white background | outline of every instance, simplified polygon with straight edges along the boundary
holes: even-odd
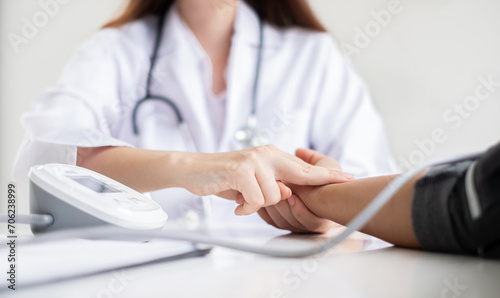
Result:
[[[485,148],[500,139],[500,87],[486,100],[480,102],[456,129],[443,119],[443,114],[457,103],[462,103],[467,96],[473,95],[480,76],[493,76],[493,80],[500,82],[500,2],[496,0],[422,0],[418,1],[400,0],[401,12],[392,16],[386,27],[373,25],[375,18],[371,13],[387,8],[389,0],[310,0],[311,4],[324,24],[341,44],[355,45],[358,29],[364,31],[368,29],[373,37],[359,52],[349,56],[370,87],[375,103],[385,121],[392,150],[399,164],[404,160],[420,161],[418,159],[474,151]],[[20,121],[21,114],[29,109],[31,101],[47,87],[56,83],[62,69],[77,46],[86,40],[108,20],[118,12],[123,0],[66,0],[67,4],[59,6],[59,10],[26,44],[20,45],[17,54],[9,40],[9,33],[21,34],[24,18],[32,20],[34,15],[42,10],[38,0],[0,0],[0,134],[1,138],[0,157],[0,180],[2,190],[10,179],[10,173],[15,156],[24,134]],[[447,140],[423,150],[415,143],[430,138],[435,129],[441,129]]]

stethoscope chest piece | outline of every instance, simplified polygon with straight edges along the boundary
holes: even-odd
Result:
[[[259,129],[257,127],[257,120],[255,115],[250,115],[246,126],[236,131],[234,135],[234,139],[240,144],[244,146],[242,147],[248,148],[266,145],[270,143],[270,140],[268,135]]]
[[[150,91],[153,72],[162,36],[165,19],[165,14],[162,14],[158,21],[157,29],[154,46],[148,73],[145,96],[137,102],[133,110],[132,117],[132,124],[133,132],[135,136],[139,135],[139,129],[137,121],[137,116],[139,108],[143,103],[154,100],[163,102],[172,108],[175,113],[179,127],[185,139],[188,151],[196,151],[192,135],[187,127],[185,120],[182,116],[178,107],[171,99],[163,96],[152,95]],[[262,58],[264,35],[263,21],[259,18],[259,27],[260,35],[258,55],[257,59],[252,98],[251,102],[252,108],[246,126],[236,131],[234,137],[237,142],[245,148],[253,147],[270,144],[270,135],[264,131],[257,128],[257,119],[256,114],[258,85]]]

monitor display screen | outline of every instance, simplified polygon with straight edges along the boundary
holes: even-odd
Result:
[[[69,176],[67,177],[78,183],[98,193],[117,193],[121,192],[121,191],[91,176]]]

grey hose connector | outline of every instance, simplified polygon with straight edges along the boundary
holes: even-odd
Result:
[[[28,224],[42,228],[47,227],[53,224],[54,223],[54,219],[52,215],[48,214],[31,214],[29,215],[23,214],[19,215],[16,215],[13,219],[15,220],[15,224]],[[7,215],[3,214],[1,215],[0,216],[0,222],[7,223],[8,223],[11,218]]]

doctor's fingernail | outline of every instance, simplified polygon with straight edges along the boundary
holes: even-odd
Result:
[[[288,201],[290,206],[294,206],[296,202],[295,203],[295,198],[292,196],[291,195],[289,199],[288,197]]]
[[[357,177],[353,174],[343,172],[343,177],[349,180],[355,180],[356,178]]]

